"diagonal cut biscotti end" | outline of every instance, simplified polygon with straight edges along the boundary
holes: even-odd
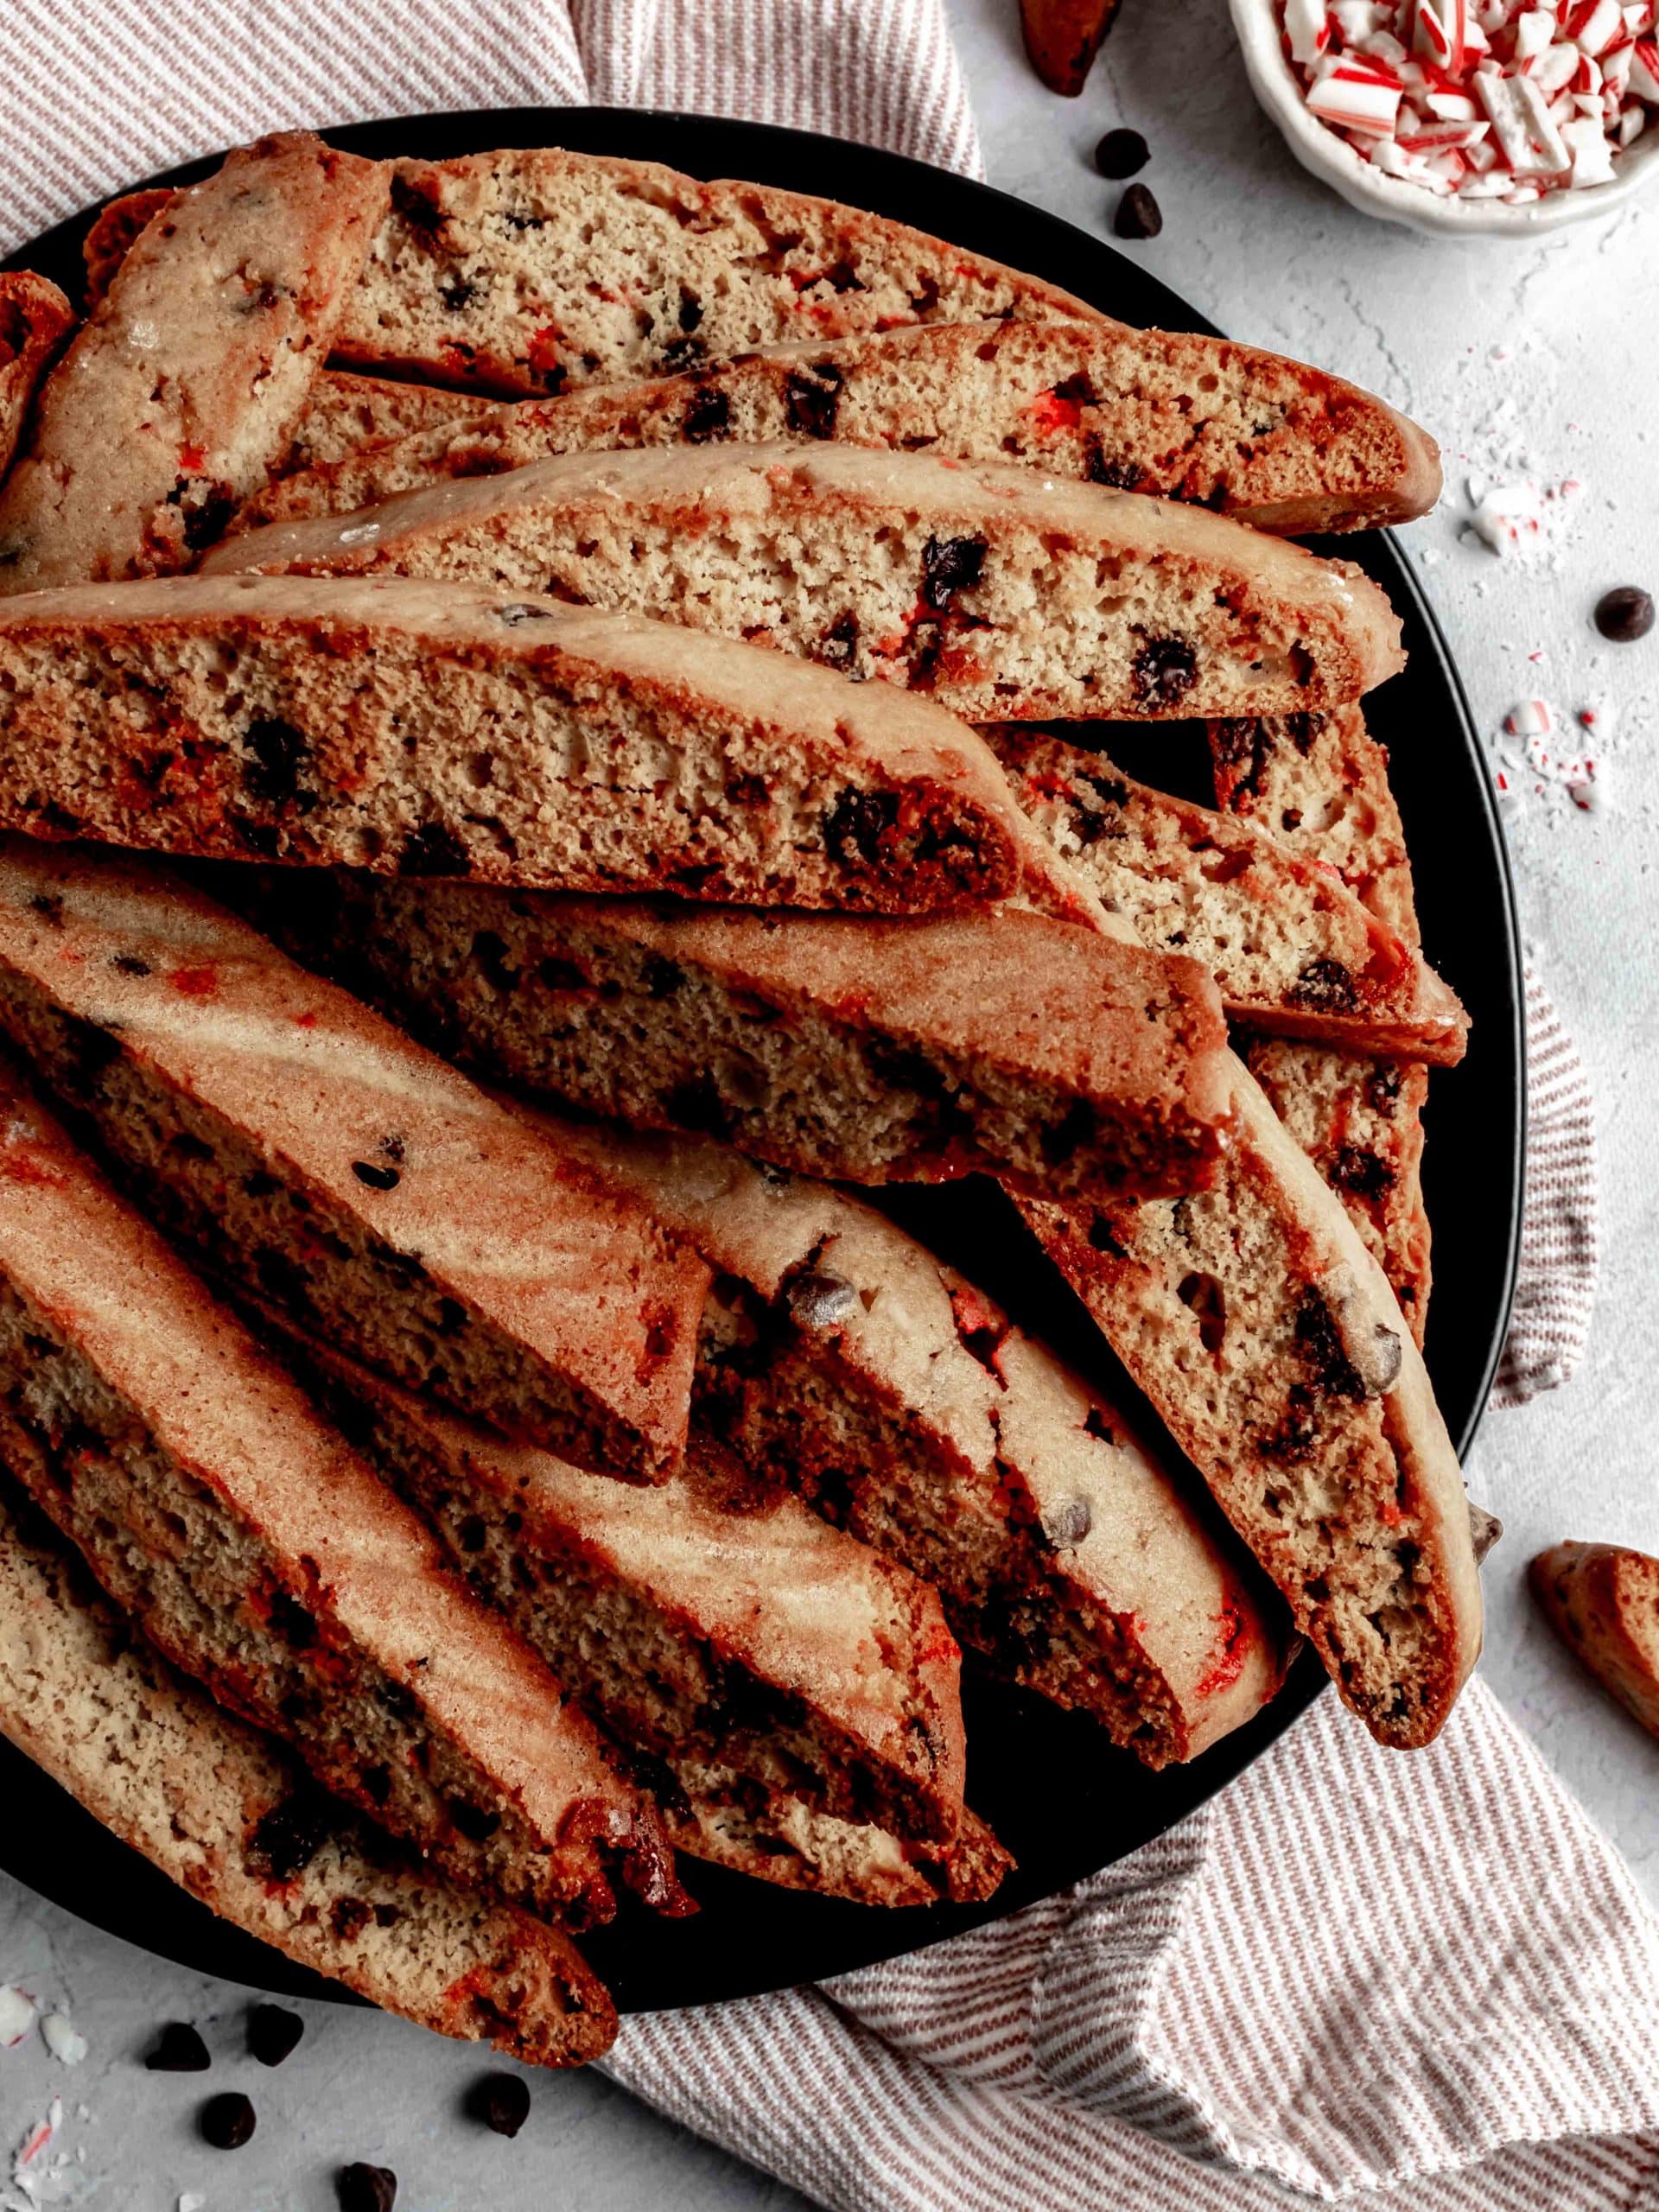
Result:
[[[1179,500],[1290,536],[1403,522],[1433,506],[1441,480],[1433,441],[1368,392],[1302,365],[1226,340],[1076,319],[935,325],[763,350],[694,374],[582,389],[554,399],[480,408],[451,393],[336,376],[319,378],[296,446],[331,449],[332,462],[286,474],[238,511],[238,529],[354,511],[443,479],[495,474],[556,454],[649,447],[830,441],[878,450],[925,450],[942,461],[1021,464],[1049,474]]]
[[[1151,950],[1181,950],[1212,972],[1230,1018],[1259,1031],[1299,1036],[1336,1046],[1454,1065],[1466,1049],[1467,1018],[1453,993],[1329,868],[1292,850],[1244,821],[1170,796],[1123,777],[1107,756],[1006,725],[986,732],[1020,804],[1065,862]]]
[[[1649,1732],[1659,1737],[1659,1560],[1628,1548],[1566,1541],[1535,1557],[1528,1572],[1534,1595],[1554,1627],[1585,1665]]]
[[[1007,896],[1018,880],[1018,819],[997,768],[976,734],[931,702],[873,687],[853,690],[826,670],[641,618],[400,578],[174,578],[32,594],[0,606],[0,671],[10,738],[0,772],[0,823],[44,838],[71,834],[196,857],[343,866],[566,890],[671,893],[743,903],[885,912],[954,911]]]
[[[448,2037],[487,2043],[525,2063],[551,2067],[582,2064],[608,2050],[617,2031],[614,2005],[567,1936],[543,1920],[447,1882],[389,1844],[373,1827],[321,1791],[272,1740],[236,1719],[162,1658],[99,1590],[53,1530],[8,1481],[0,1486],[0,1731],[107,1827],[223,1919],[385,2009]]]
[[[543,591],[760,640],[859,677],[925,690],[969,719],[1141,718],[1306,710],[1356,699],[1402,667],[1401,626],[1380,588],[1357,569],[1198,509],[1008,466],[949,463],[923,454],[776,444],[562,455],[495,476],[443,482],[355,514],[273,526],[229,540],[203,563],[206,574],[396,572]]]

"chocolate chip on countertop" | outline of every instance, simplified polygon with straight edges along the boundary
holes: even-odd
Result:
[[[1163,219],[1160,208],[1150,189],[1138,182],[1128,187],[1118,205],[1114,219],[1113,230],[1119,238],[1130,240],[1142,240],[1155,238],[1162,232]]]
[[[497,2073],[482,2078],[474,2088],[467,2100],[468,2113],[496,2133],[510,2138],[516,2136],[528,2117],[531,2100],[527,2083],[519,2076]]]
[[[194,2026],[185,2023],[169,2022],[163,2026],[156,2044],[143,2062],[147,2070],[171,2072],[207,2071],[212,2061],[202,2037]]]
[[[263,2005],[251,2008],[247,2021],[247,2048],[250,2055],[265,2067],[278,2067],[291,2055],[303,2036],[305,2024],[299,2016],[280,2006]]]
[[[1617,588],[1606,593],[1598,603],[1593,613],[1596,627],[1604,637],[1613,642],[1635,642],[1653,630],[1656,618],[1655,600],[1648,591],[1634,586]]]
[[[254,2134],[257,2124],[254,2108],[250,2100],[239,2092],[224,2092],[207,2101],[198,2116],[198,2126],[202,2138],[212,2146],[225,2150],[233,2150],[245,2145]]]
[[[396,2174],[390,2169],[357,2161],[341,2168],[336,2177],[336,2192],[340,2212],[391,2212],[396,2199],[397,2185]]]
[[[1098,174],[1110,180],[1122,180],[1135,175],[1148,163],[1150,153],[1147,143],[1141,132],[1125,127],[1108,130],[1096,143],[1094,157]]]

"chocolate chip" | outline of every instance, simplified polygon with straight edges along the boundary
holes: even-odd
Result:
[[[1088,480],[1112,488],[1133,491],[1142,481],[1143,471],[1138,463],[1128,459],[1107,456],[1099,435],[1090,437],[1086,451],[1085,473]]]
[[[1595,626],[1603,637],[1615,642],[1635,642],[1653,630],[1656,616],[1654,597],[1647,591],[1637,587],[1620,587],[1607,592],[1599,601],[1594,611]]]
[[[680,289],[680,302],[678,313],[678,322],[683,332],[690,333],[699,327],[703,318],[704,309],[701,299],[683,283]]]
[[[1178,708],[1197,679],[1197,660],[1194,647],[1184,639],[1168,636],[1145,639],[1135,652],[1131,665],[1131,690],[1136,704],[1156,712]]]
[[[675,962],[653,952],[647,954],[643,965],[643,979],[648,996],[655,1001],[676,996],[686,982],[685,970]]]
[[[510,2139],[517,2136],[529,2115],[531,2099],[527,2083],[518,2075],[498,2074],[486,2076],[475,2084],[466,2102],[468,2113],[495,2133]]]
[[[1367,1395],[1364,1383],[1348,1357],[1330,1309],[1318,1292],[1310,1290],[1303,1298],[1294,1325],[1295,1340],[1313,1370],[1317,1383],[1334,1395],[1360,1400]]]
[[[463,1837],[473,1842],[485,1842],[496,1833],[501,1824],[499,1813],[476,1805],[463,1798],[453,1797],[446,1801],[446,1809],[454,1826]]]
[[[193,505],[182,506],[182,537],[188,550],[202,551],[222,538],[234,512],[235,501],[226,493],[210,490],[198,499]]]
[[[1162,231],[1163,219],[1160,207],[1150,189],[1142,184],[1128,185],[1118,205],[1112,226],[1116,236],[1128,240],[1145,240],[1157,237]]]
[[[431,190],[423,190],[405,175],[394,172],[389,188],[391,205],[424,244],[431,245],[446,219]]]
[[[847,671],[851,669],[856,658],[860,632],[857,618],[851,611],[845,612],[823,632],[819,640],[816,656],[825,666]]]
[[[456,1539],[461,1549],[471,1555],[483,1550],[487,1536],[486,1525],[482,1516],[475,1514],[465,1516],[457,1526]]]
[[[372,1910],[365,1901],[353,1896],[335,1900],[330,1916],[333,1931],[336,1938],[343,1943],[355,1942],[372,1917]]]
[[[804,1326],[815,1329],[836,1328],[851,1316],[860,1304],[856,1289],[849,1281],[829,1272],[815,1270],[797,1277],[788,1287],[787,1300],[791,1315]]]
[[[1363,1147],[1344,1146],[1338,1148],[1330,1168],[1330,1179],[1340,1189],[1372,1200],[1382,1196],[1395,1181],[1395,1171],[1381,1155]]]
[[[988,546],[984,538],[965,537],[945,539],[929,537],[924,549],[920,597],[925,605],[937,613],[946,613],[960,591],[974,588],[980,582]]]
[[[849,786],[842,791],[823,817],[823,839],[832,858],[842,867],[851,867],[856,859],[873,868],[880,857],[881,840],[896,827],[899,803],[896,793],[863,791]]]
[[[1380,1062],[1368,1072],[1364,1083],[1364,1094],[1371,1108],[1382,1118],[1391,1119],[1401,1093],[1402,1077],[1401,1069],[1396,1065]]]
[[[250,1835],[245,1858],[249,1870],[259,1878],[282,1885],[290,1882],[309,1865],[334,1827],[338,1812],[332,1801],[316,1791],[307,1791],[291,1796],[261,1818]]]
[[[36,913],[54,928],[62,928],[64,918],[63,901],[61,895],[41,893],[30,896],[28,904],[30,911]]]
[[[493,611],[498,620],[509,626],[517,626],[527,621],[552,619],[551,609],[530,603],[514,602],[497,607]]]
[[[439,296],[445,308],[453,313],[461,312],[473,303],[477,296],[477,287],[467,278],[457,276],[447,283],[440,283]]]
[[[1077,372],[1057,384],[1052,389],[1052,397],[1058,400],[1083,406],[1094,406],[1099,404],[1098,393],[1090,378],[1084,373]]]
[[[1148,144],[1142,134],[1131,129],[1118,128],[1107,131],[1097,143],[1094,155],[1095,165],[1101,176],[1116,181],[1133,177],[1148,163],[1150,154]]]
[[[254,2109],[248,2097],[238,2092],[224,2092],[207,2101],[198,2114],[198,2128],[202,2139],[211,2145],[226,2151],[240,2148],[251,2140],[257,2124]]]
[[[733,1126],[730,1113],[711,1075],[707,1072],[674,1085],[663,1100],[663,1110],[668,1121],[679,1128],[722,1137],[729,1136]]]
[[[397,1187],[401,1179],[397,1168],[355,1160],[352,1164],[352,1172],[359,1182],[378,1192],[389,1192]]]
[[[1344,963],[1328,957],[1308,963],[1287,995],[1292,1003],[1310,1011],[1330,1014],[1351,1014],[1357,1010],[1357,1000],[1353,976]]]
[[[168,2072],[207,2071],[211,2063],[209,2054],[201,2036],[194,2026],[185,2023],[169,2022],[162,2028],[156,2044],[143,2059],[146,2070]]]
[[[663,372],[671,376],[683,375],[702,365],[708,358],[708,349],[703,340],[695,336],[680,335],[659,349],[658,365]]]
[[[843,372],[837,364],[828,361],[812,365],[805,372],[791,372],[785,379],[785,394],[786,421],[791,430],[799,435],[824,441],[834,437]]]
[[[251,2008],[247,2018],[246,2044],[249,2054],[264,2067],[279,2067],[291,2055],[303,2037],[305,2024],[301,2017],[280,2006],[261,2004]]]
[[[391,2212],[397,2196],[397,2179],[392,2170],[356,2161],[340,2169],[336,2177],[336,2192],[340,2212]]]
[[[686,442],[699,443],[722,439],[729,433],[732,404],[727,392],[708,386],[699,386],[688,398],[682,419],[681,435]]]
[[[1084,1427],[1085,1434],[1116,1447],[1117,1439],[1105,1414],[1099,1406],[1091,1406],[1085,1417]]]
[[[426,823],[413,831],[405,842],[398,858],[398,874],[406,876],[467,876],[470,869],[465,848],[453,831],[443,824]]]

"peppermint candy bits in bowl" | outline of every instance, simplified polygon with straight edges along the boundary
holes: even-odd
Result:
[[[1251,84],[1301,162],[1358,207],[1424,230],[1531,232],[1611,210],[1659,169],[1659,40],[1652,0],[1230,0]]]

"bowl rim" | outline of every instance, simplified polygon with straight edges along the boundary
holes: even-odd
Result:
[[[1280,0],[1229,0],[1230,11],[1253,91],[1278,126],[1299,162],[1358,209],[1433,235],[1532,235],[1611,214],[1640,191],[1659,151],[1659,125],[1654,125],[1618,156],[1622,170],[1611,182],[1579,192],[1560,191],[1518,208],[1496,201],[1440,198],[1408,180],[1393,178],[1377,170],[1307,108],[1302,86],[1282,46]]]

